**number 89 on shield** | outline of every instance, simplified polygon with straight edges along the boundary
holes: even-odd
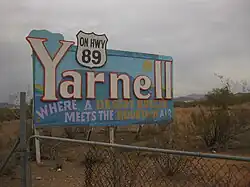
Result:
[[[86,49],[82,51],[82,60],[84,63],[88,63],[92,62],[94,64],[98,64],[100,63],[102,59],[101,58],[101,52],[97,50],[92,50]]]

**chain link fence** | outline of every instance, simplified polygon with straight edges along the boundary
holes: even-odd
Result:
[[[46,136],[39,137],[41,145],[41,152],[42,164],[38,166],[35,161],[34,146],[33,148],[34,138],[30,140],[29,169],[29,187],[33,186],[38,187],[46,186],[55,187],[78,187],[89,187],[94,186],[99,187],[137,187],[141,186],[145,187],[149,186],[153,187],[170,186],[197,186],[212,187],[216,186],[227,187],[250,187],[250,158],[229,156],[214,154],[203,154],[196,152],[190,152],[176,151],[169,147],[164,147],[169,149],[147,148],[152,146],[159,147],[163,146],[159,145],[147,144],[149,138],[157,138],[157,132],[151,136],[148,136],[148,131],[152,132],[152,129],[148,127],[142,133],[140,140],[134,138],[137,136],[131,132],[133,136],[128,136],[128,132],[119,131],[119,138],[117,135],[116,140],[119,144],[110,145],[109,143],[101,143],[100,141],[108,141],[109,139],[107,134],[108,130],[103,132],[97,129],[90,141],[84,141],[88,135],[88,128],[75,131],[66,130],[62,138],[51,137],[51,135],[55,136],[55,134],[48,131]],[[8,158],[9,153],[14,152],[8,161],[4,170],[0,172],[0,181],[1,187],[11,187],[20,186],[21,179],[20,170],[20,151],[18,147],[18,135],[15,135],[0,151],[0,167]],[[122,144],[133,144],[133,142],[139,143],[135,146],[121,145]],[[12,129],[13,122],[4,125]],[[2,138],[2,142],[9,140],[6,138]],[[57,133],[62,137],[62,132]],[[164,142],[154,141],[156,143],[162,143]],[[78,137],[73,135],[78,133]],[[147,134],[144,138],[143,133]],[[164,140],[161,135],[159,138]],[[141,140],[144,144],[140,145]]]
[[[41,145],[41,152],[42,164],[38,166],[35,161],[34,149],[30,149],[29,160],[29,187],[33,186],[38,187],[46,186],[55,187],[74,187],[89,187],[94,186],[99,187],[137,187],[141,186],[145,187],[149,186],[153,187],[174,186],[197,186],[212,187],[216,186],[227,187],[250,187],[250,158],[229,156],[214,154],[204,154],[196,152],[191,152],[177,151],[170,149],[163,149],[124,145],[116,144],[112,145],[95,141],[87,141],[81,140],[60,138],[47,136],[42,136],[39,138]],[[1,158],[0,167],[5,162],[9,153],[13,152],[4,169],[0,175],[0,182],[2,187],[10,187],[20,186],[21,177],[20,172],[20,154],[18,146],[19,141],[14,139],[8,145],[3,153],[1,149]],[[32,146],[33,138],[30,145]]]
[[[246,187],[250,186],[250,159],[242,157],[235,157],[213,154],[201,154],[193,152],[187,152],[143,147],[119,145],[117,144],[111,147],[109,143],[91,142],[58,138],[63,141],[53,141],[54,137],[41,137],[46,139],[42,142],[47,146],[43,148],[44,153],[42,156],[43,160],[43,164],[39,167],[31,161],[31,174],[32,184],[37,187],[44,186],[51,186],[72,187],[70,186],[89,187],[93,186],[100,187],[135,187],[139,186],[146,187],[184,186],[211,187],[217,186],[226,187]]]

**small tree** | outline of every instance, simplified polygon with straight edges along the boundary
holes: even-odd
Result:
[[[250,129],[249,127],[250,121],[249,116],[248,119],[246,115],[246,110],[242,109],[242,108],[237,110],[233,109],[230,106],[236,103],[237,95],[233,94],[230,87],[228,78],[226,81],[220,80],[223,84],[222,88],[218,88],[214,89],[206,95],[206,102],[205,102],[208,107],[204,108],[200,107],[199,113],[193,113],[191,117],[194,124],[196,128],[196,131],[207,147],[211,149],[216,149],[229,146],[227,145],[237,139],[237,136]],[[219,78],[222,79],[221,75]]]
[[[206,94],[206,99],[208,106],[214,107],[218,107],[224,109],[228,109],[228,106],[234,104],[234,95],[230,90],[228,86],[227,85],[221,88],[216,88]]]

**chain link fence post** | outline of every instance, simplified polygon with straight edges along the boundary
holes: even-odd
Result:
[[[21,165],[21,187],[28,187],[27,176],[28,178],[28,172],[27,174],[28,168],[28,161],[27,148],[26,131],[26,110],[27,106],[26,99],[26,93],[24,92],[20,92],[20,147]]]

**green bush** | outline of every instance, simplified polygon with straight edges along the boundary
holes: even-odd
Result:
[[[249,110],[239,107],[235,110],[232,105],[242,104],[242,100],[247,101],[249,97],[246,95],[233,94],[230,89],[230,85],[226,84],[222,88],[218,88],[214,89],[206,95],[206,100],[202,103],[207,107],[201,108],[198,113],[192,113],[191,117],[197,133],[204,143],[208,148],[213,149],[226,148],[231,143],[237,140],[238,136],[244,133],[250,129],[250,121]],[[240,98],[244,97],[244,99]]]

